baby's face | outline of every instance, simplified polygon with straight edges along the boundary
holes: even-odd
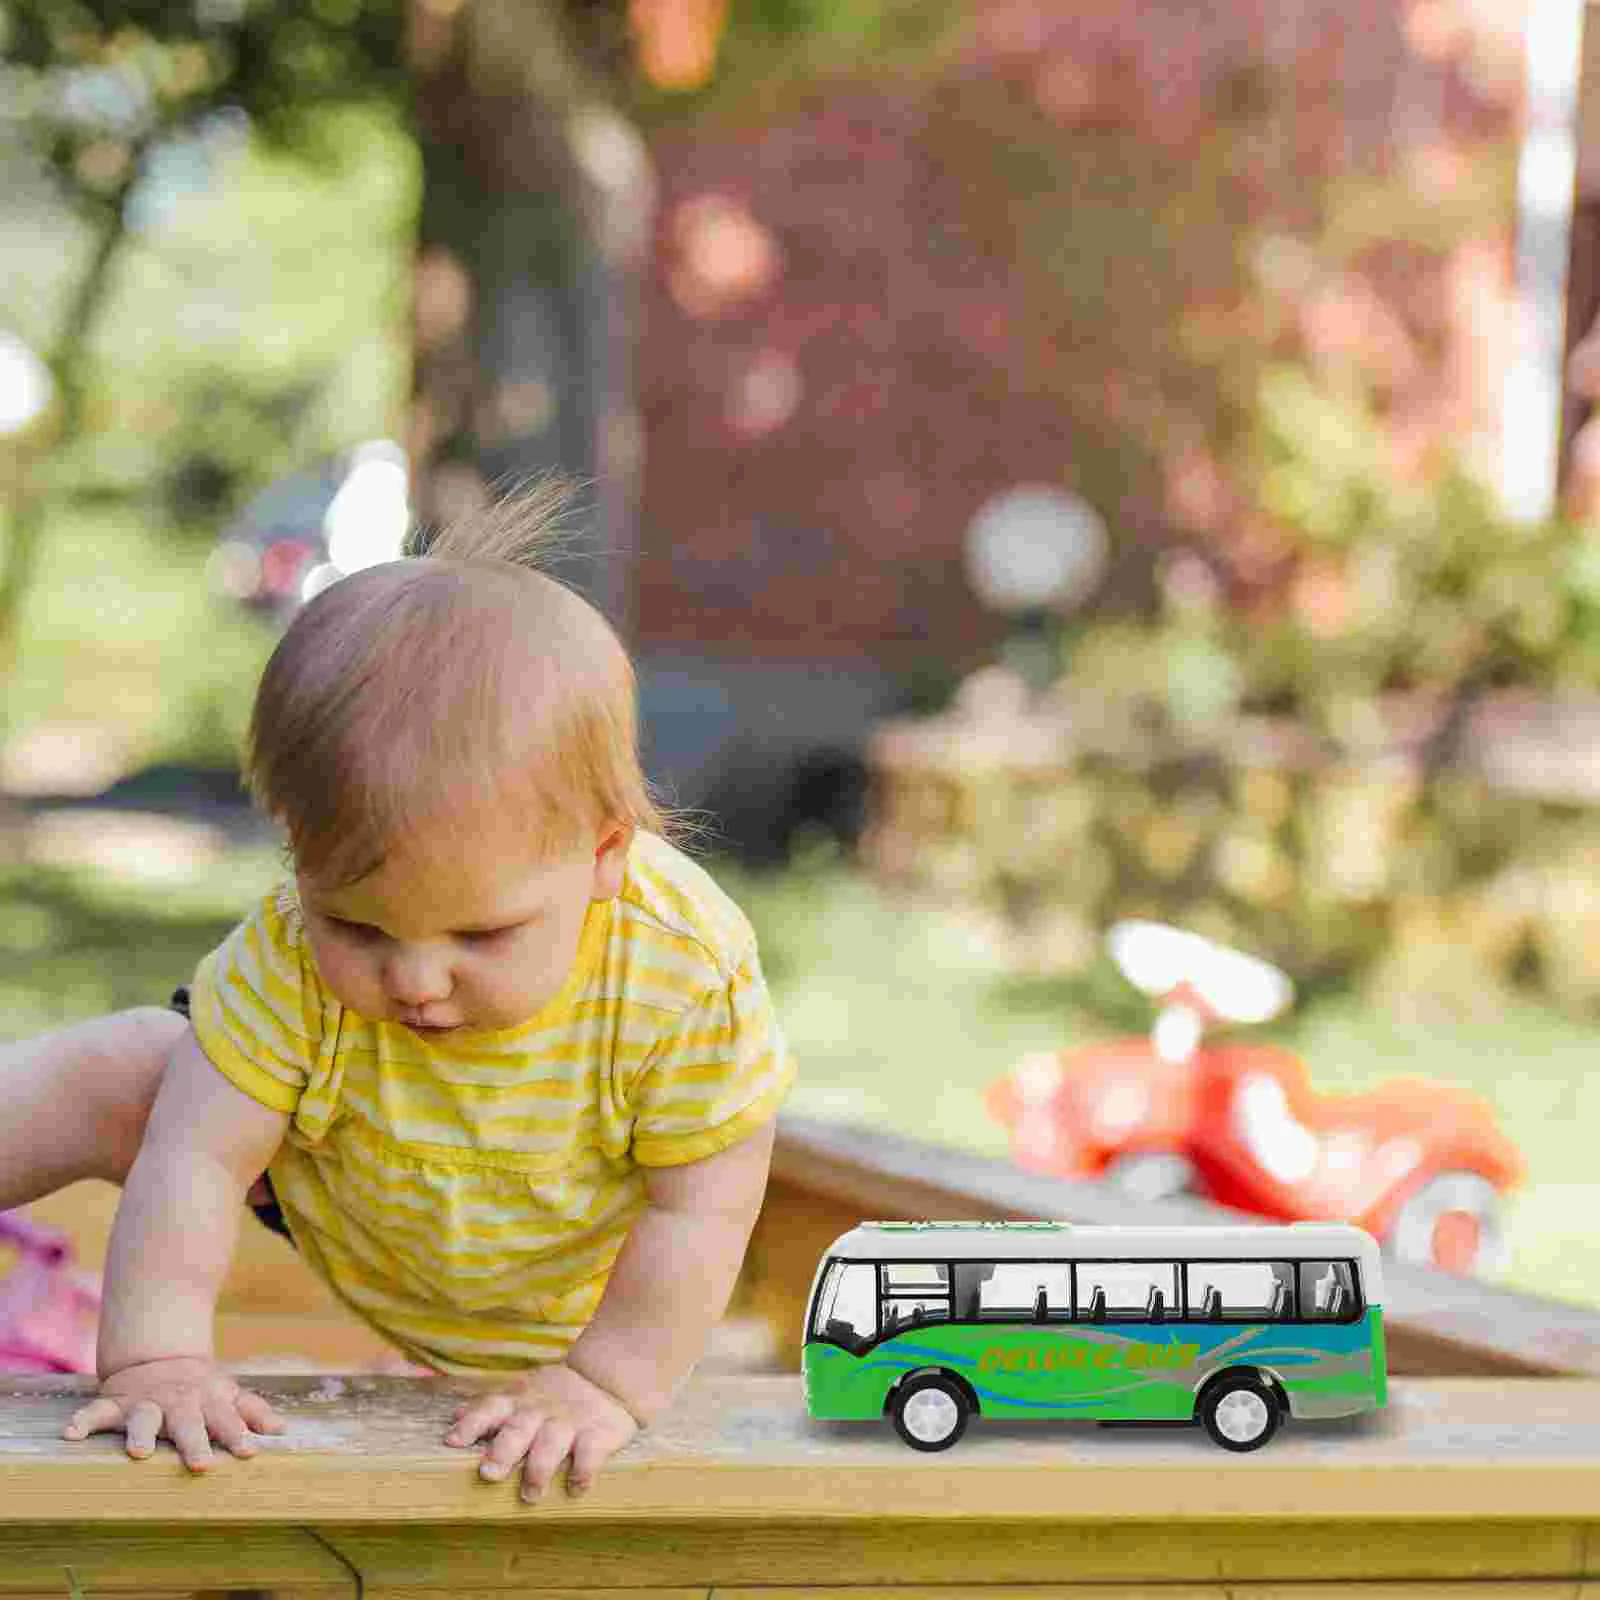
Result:
[[[339,888],[323,888],[303,873],[297,877],[306,930],[321,978],[341,1002],[367,1018],[400,1023],[421,1034],[499,1030],[521,1025],[558,994],[571,971],[590,901],[614,897],[621,885],[629,833],[614,826],[583,847],[552,859],[512,840],[495,849],[488,838],[432,854],[426,862],[396,855],[359,882]]]

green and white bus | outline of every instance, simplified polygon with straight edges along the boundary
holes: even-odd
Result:
[[[835,1241],[817,1269],[808,1309],[803,1363],[807,1409],[818,1420],[891,1419],[908,1446],[934,1452],[957,1442],[971,1417],[1082,1418],[1103,1422],[1198,1422],[1223,1449],[1247,1452],[1268,1442],[1284,1418],[1331,1418],[1375,1410],[1387,1402],[1381,1271],[1377,1241],[1359,1227],[1334,1222],[1192,1227],[1081,1226],[1055,1222],[863,1222]]]

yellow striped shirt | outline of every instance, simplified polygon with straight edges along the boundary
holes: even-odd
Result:
[[[619,897],[590,904],[573,969],[561,993],[519,1029],[425,1039],[398,1024],[370,1020],[341,1005],[318,979],[292,883],[272,892],[198,969],[190,998],[193,1023],[204,1054],[244,1093],[292,1116],[285,1141],[268,1169],[296,1247],[347,1305],[415,1359],[447,1372],[518,1369],[559,1357],[591,1318],[626,1234],[645,1204],[641,1166],[691,1163],[739,1141],[775,1115],[795,1072],[772,1011],[749,922],[702,868],[655,835],[636,835]]]

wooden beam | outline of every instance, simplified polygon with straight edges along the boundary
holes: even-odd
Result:
[[[509,1593],[555,1600],[617,1600],[646,1588],[659,1600],[703,1600],[714,1587],[756,1586],[776,1600],[873,1600],[862,1586],[893,1588],[907,1600],[940,1600],[902,1585],[976,1594],[998,1585],[1053,1586],[1031,1600],[1096,1600],[1081,1585],[1136,1584],[1176,1597],[1179,1585],[1201,1585],[1207,1600],[1291,1600],[1272,1584],[1447,1585],[1405,1592],[1424,1600],[1536,1583],[1568,1600],[1600,1575],[1600,1383],[1565,1380],[1399,1380],[1389,1410],[1371,1418],[1289,1426],[1259,1455],[1224,1455],[1198,1429],[1100,1430],[1086,1424],[977,1423],[955,1451],[930,1457],[906,1450],[886,1424],[821,1425],[806,1418],[798,1379],[695,1379],[670,1414],[615,1459],[587,1497],[522,1505],[513,1484],[479,1480],[475,1455],[442,1445],[452,1399],[477,1385],[457,1379],[256,1380],[289,1417],[290,1430],[247,1463],[224,1458],[208,1474],[188,1474],[165,1445],[152,1461],[130,1462],[112,1437],[66,1445],[58,1431],[87,1381],[13,1377],[0,1392],[0,1598],[67,1595],[73,1582],[89,1600],[252,1587],[287,1600],[482,1600]]]
[[[138,1595],[144,1600],[166,1591],[188,1593],[203,1589],[253,1588],[340,1600],[358,1600],[357,1578],[349,1565],[312,1532],[293,1526],[254,1526],[243,1528],[77,1525],[69,1529],[14,1519],[5,1503],[11,1496],[0,1490],[0,1596],[7,1600],[30,1594],[50,1594],[65,1600],[74,1582],[89,1597]],[[99,1509],[79,1501],[75,1513],[83,1518]],[[9,1438],[9,1413],[3,1425]]]
[[[188,1473],[165,1445],[154,1460],[132,1463],[113,1436],[66,1444],[59,1431],[92,1382],[74,1378],[10,1378],[0,1402],[0,1526],[81,1522],[89,1505],[99,1526],[236,1523],[264,1527],[429,1520],[449,1523],[659,1521],[728,1522],[820,1519],[832,1522],[966,1518],[1033,1522],[1071,1516],[1103,1523],[1147,1520],[1153,1508],[1186,1521],[1255,1521],[1314,1515],[1324,1521],[1483,1520],[1494,1523],[1600,1519],[1600,1383],[1572,1380],[1398,1380],[1391,1408],[1375,1417],[1289,1425],[1268,1449],[1246,1456],[1224,1456],[1199,1429],[1100,1430],[1091,1425],[979,1422],[960,1448],[930,1457],[908,1451],[886,1424],[821,1424],[807,1418],[799,1380],[789,1377],[696,1378],[670,1413],[630,1447],[587,1498],[554,1494],[535,1510],[520,1503],[513,1484],[481,1481],[473,1454],[443,1445],[454,1405],[488,1379],[253,1379],[291,1419],[287,1435],[262,1440],[260,1456],[244,1463],[223,1455],[208,1473]]]

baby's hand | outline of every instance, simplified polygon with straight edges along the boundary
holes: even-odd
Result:
[[[239,1458],[251,1457],[257,1449],[250,1433],[281,1433],[284,1423],[261,1396],[246,1390],[209,1360],[198,1358],[170,1358],[127,1367],[101,1381],[99,1396],[73,1414],[62,1435],[73,1441],[101,1431],[125,1431],[127,1455],[138,1459],[152,1455],[158,1437],[169,1437],[187,1467],[200,1472],[213,1464],[212,1438]]]
[[[445,1438],[447,1445],[470,1446],[489,1433],[496,1433],[479,1469],[485,1478],[502,1479],[524,1460],[522,1499],[531,1503],[542,1496],[562,1463],[571,1457],[566,1483],[569,1494],[580,1495],[589,1488],[599,1468],[638,1433],[638,1423],[618,1401],[565,1364],[555,1364],[531,1371],[507,1389],[486,1396],[457,1410],[455,1424]]]

